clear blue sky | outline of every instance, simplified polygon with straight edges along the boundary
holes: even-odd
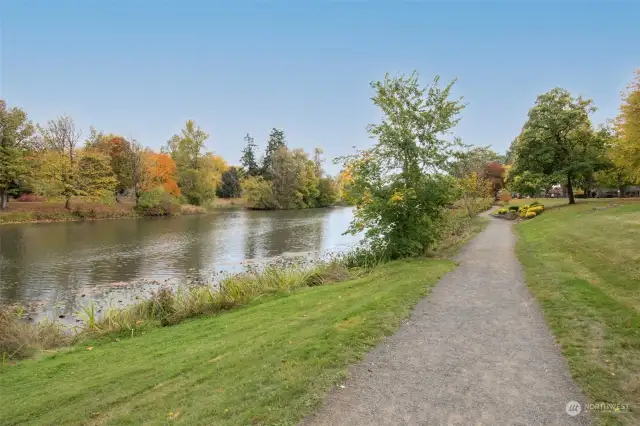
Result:
[[[290,146],[307,149],[321,145],[329,159],[371,144],[364,127],[379,116],[370,101],[369,82],[391,72],[418,70],[426,83],[437,73],[444,79],[459,78],[455,91],[469,104],[456,131],[466,143],[491,146],[503,152],[518,133],[536,96],[558,85],[594,99],[599,109],[593,120],[597,122],[616,115],[621,93],[640,63],[640,2],[599,1],[406,2],[234,1],[8,1],[3,2],[0,14],[1,35],[0,94],[9,104],[24,107],[34,121],[42,122],[64,113],[73,116],[86,135],[90,124],[104,131],[130,135],[156,150],[188,120],[193,119],[212,135],[207,148],[237,164],[245,133],[250,132],[262,149],[270,127],[284,128]],[[334,174],[338,166],[327,165]]]

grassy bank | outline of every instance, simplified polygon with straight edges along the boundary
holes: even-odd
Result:
[[[256,299],[246,308],[209,317],[189,320],[176,327],[157,328],[131,339],[92,342],[36,360],[25,361],[0,373],[0,387],[3,391],[0,420],[18,424],[162,424],[168,421],[183,424],[294,424],[317,405],[331,386],[343,378],[347,364],[357,360],[382,337],[394,331],[413,306],[441,276],[454,266],[449,260],[422,260],[391,262],[358,279],[335,284],[304,289],[291,295],[273,295]]]
[[[65,209],[63,202],[21,202],[13,201],[9,203],[9,209],[5,211],[0,211],[0,224],[19,223],[36,223],[70,221],[97,220],[138,218],[147,217],[135,210],[135,203],[128,201],[108,205],[89,202],[81,199],[73,200],[72,209]],[[200,214],[207,213],[205,209],[197,206],[184,205],[180,207],[180,214]]]
[[[606,203],[582,203],[574,206],[558,207],[533,220],[521,223],[516,228],[520,238],[516,252],[524,267],[527,283],[532,292],[541,304],[546,318],[567,359],[574,378],[592,402],[626,403],[631,405],[633,412],[624,414],[596,416],[601,424],[640,424],[640,254],[638,243],[640,239],[640,203],[627,203],[613,208],[607,204],[620,202],[612,198]]]

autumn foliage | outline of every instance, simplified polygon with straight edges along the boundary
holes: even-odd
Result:
[[[168,193],[175,196],[180,196],[180,190],[177,181],[177,169],[175,161],[168,154],[162,153],[157,153],[149,151],[145,156],[146,179],[143,185],[143,190],[148,191],[160,186]]]

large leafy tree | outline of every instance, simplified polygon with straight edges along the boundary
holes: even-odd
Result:
[[[92,127],[90,130],[90,135],[85,144],[86,148],[90,150],[96,151],[108,156],[111,168],[117,180],[115,192],[120,194],[133,187],[130,163],[130,141],[121,136],[113,134],[103,134]]]
[[[215,186],[211,187],[206,184],[210,181],[206,175],[206,171],[209,161],[205,156],[205,143],[209,136],[206,132],[201,129],[194,121],[188,120],[180,134],[172,136],[165,148],[170,154],[176,164],[178,172],[178,180],[180,188],[183,194],[191,204],[200,205],[207,201],[215,196]]]
[[[365,230],[366,239],[373,248],[385,250],[390,257],[403,257],[423,254],[438,239],[445,206],[453,200],[454,184],[451,177],[443,174],[456,143],[450,136],[451,129],[458,123],[458,114],[464,106],[459,99],[450,99],[453,81],[443,87],[439,86],[439,77],[435,78],[432,84],[425,87],[420,86],[417,71],[408,76],[391,77],[387,75],[384,80],[372,83],[374,104],[381,109],[383,116],[380,124],[372,124],[368,128],[371,137],[378,140],[372,148],[346,159],[346,168],[352,177],[348,196],[357,206],[349,231],[355,233]]]
[[[625,197],[626,187],[637,184],[640,180],[640,169],[636,168],[633,163],[631,153],[628,152],[629,146],[628,142],[624,139],[617,128],[609,123],[599,128],[598,136],[602,138],[606,153],[607,167],[596,173],[593,177],[598,183],[601,186],[618,189],[619,197]]]
[[[628,175],[633,176],[632,180],[640,179],[640,69],[637,69],[633,81],[629,84],[628,89],[623,95],[623,99],[616,125],[618,137],[613,148],[612,157],[615,164],[623,173]]]
[[[242,151],[241,163],[245,170],[247,176],[256,176],[260,174],[260,168],[257,161],[256,154],[257,145],[254,143],[254,139],[248,132],[244,139],[246,144]]]
[[[583,176],[598,170],[603,163],[603,140],[595,135],[591,127],[590,115],[595,109],[591,100],[573,97],[566,89],[556,88],[537,97],[535,105],[530,109],[526,123],[514,146],[515,163],[511,174],[516,175],[526,173],[561,178],[567,189],[570,205],[575,203],[573,188],[575,182]]]
[[[28,121],[26,113],[21,109],[16,107],[8,108],[5,101],[0,99],[0,210],[6,209],[8,205],[8,198],[10,190],[29,176],[29,168],[26,161],[28,153],[32,148],[34,129],[33,125]]]
[[[111,167],[111,157],[104,153],[87,150],[80,157],[78,164],[78,175],[77,180],[78,190],[82,192],[82,195],[98,200],[108,202],[113,200],[113,195],[118,184],[118,180]]]

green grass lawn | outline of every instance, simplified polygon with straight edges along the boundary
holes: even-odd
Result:
[[[520,238],[516,252],[524,267],[527,282],[532,292],[540,302],[549,325],[562,347],[574,378],[592,402],[625,403],[631,405],[633,413],[596,416],[601,424],[640,424],[640,203],[628,203],[615,207],[609,207],[605,204],[582,203],[574,206],[558,207],[532,220],[520,223],[516,228]],[[609,199],[607,203],[618,203],[616,199]]]
[[[414,305],[443,275],[455,266],[450,260],[395,261],[378,268],[365,277],[351,281],[306,289],[290,295],[263,297],[247,307],[215,316],[190,320],[172,327],[153,329],[140,336],[97,342],[5,367],[0,374],[0,424],[166,424],[205,425],[294,424],[318,405],[332,385],[344,378],[347,365],[359,359],[385,335],[392,333],[409,313]]]

